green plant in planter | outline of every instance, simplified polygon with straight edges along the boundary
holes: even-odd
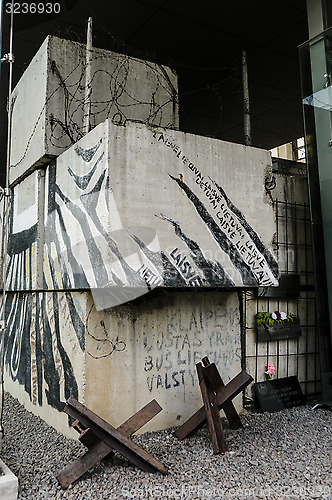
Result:
[[[295,319],[297,319],[297,316],[292,314],[287,314],[283,312],[276,311],[272,313],[268,312],[262,312],[258,313],[256,317],[257,321],[257,326],[262,326],[260,325],[266,324],[270,326],[272,326],[276,324],[282,324],[286,322],[294,322]]]
[[[257,333],[257,340],[260,341],[279,340],[301,336],[301,329],[299,319],[295,314],[287,314],[284,312],[275,311],[273,312],[261,312],[256,315]]]

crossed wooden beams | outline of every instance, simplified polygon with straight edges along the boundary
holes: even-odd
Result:
[[[89,409],[70,396],[63,411],[76,420],[72,426],[80,433],[79,440],[89,449],[84,455],[64,468],[56,477],[64,489],[84,474],[90,468],[115,450],[144,471],[151,472],[158,471],[165,475],[169,472],[164,465],[150,454],[132,441],[129,437],[138,430],[162,410],[156,399],[152,401],[116,429]],[[193,434],[207,421],[212,443],[214,454],[225,452],[227,449],[219,411],[223,410],[233,430],[242,427],[241,421],[232,401],[244,388],[252,382],[253,378],[243,370],[226,385],[225,385],[214,363],[210,363],[206,356],[201,362],[196,364],[197,372],[204,405],[174,432],[174,436],[181,440]]]
[[[225,386],[215,364],[209,362],[208,358],[204,357],[201,363],[196,364],[197,372],[204,405],[183,424],[175,431],[174,436],[181,440],[193,434],[207,421],[212,443],[214,454],[225,452],[227,449],[219,411],[223,410],[229,422],[232,429],[237,429],[243,426],[232,401],[243,389],[253,381],[252,377],[243,370]]]
[[[159,461],[146,451],[133,442],[129,437],[138,430],[162,410],[156,399],[152,401],[116,429],[89,409],[80,403],[75,398],[70,397],[67,401],[64,411],[76,420],[72,426],[80,433],[79,440],[89,449],[84,455],[64,468],[57,476],[58,481],[64,489],[84,474],[89,469],[115,450],[143,470],[149,472],[153,472],[158,471],[165,475],[168,473],[167,468]]]

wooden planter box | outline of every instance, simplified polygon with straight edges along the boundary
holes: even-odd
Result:
[[[257,338],[258,341],[267,341],[287,339],[291,338],[295,338],[301,336],[301,330],[300,323],[298,318],[294,318],[294,321],[285,321],[282,323],[277,323],[273,325],[270,325],[266,323],[257,326],[258,337]]]

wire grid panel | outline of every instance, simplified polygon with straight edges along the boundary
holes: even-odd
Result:
[[[250,290],[243,292],[243,356],[245,368],[253,377],[256,382],[265,380],[265,366],[269,363],[273,363],[276,370],[275,378],[297,376],[305,396],[311,396],[320,393],[320,379],[318,337],[316,326],[315,309],[314,277],[311,241],[309,208],[307,204],[300,204],[275,200],[277,228],[274,249],[278,259],[280,273],[299,275],[300,279],[300,292],[298,297],[273,298],[268,296],[268,289],[262,291]],[[302,336],[295,338],[262,342],[257,342],[257,331],[255,319],[256,314],[264,311],[283,311],[289,314],[294,314],[299,317]],[[256,405],[255,397],[252,386],[245,390],[244,407],[252,407]]]

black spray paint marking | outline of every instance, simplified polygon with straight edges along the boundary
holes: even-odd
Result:
[[[85,246],[89,260],[86,265],[90,267],[94,275],[97,287],[104,287],[109,285],[109,279],[107,274],[106,263],[103,258],[98,246],[98,241],[107,250],[109,259],[107,264],[111,264],[113,259],[120,265],[126,277],[126,283],[119,279],[112,270],[110,272],[113,283],[120,285],[141,286],[141,278],[138,272],[129,266],[124,257],[119,250],[118,244],[112,237],[99,219],[97,212],[97,205],[102,192],[101,188],[103,183],[109,184],[109,180],[105,169],[101,174],[98,180],[92,189],[87,193],[81,194],[80,198],[84,211],[75,203],[67,198],[56,183],[55,172],[55,168],[50,177],[49,188],[49,195],[53,200],[52,204],[53,211],[57,213],[59,218],[62,231],[62,236],[65,241],[69,264],[72,268],[72,274],[74,277],[74,283],[68,283],[67,288],[78,288],[83,287],[88,288],[95,285],[89,284],[83,268],[78,269],[78,264],[73,254],[69,236],[70,230],[66,231],[66,225],[64,220],[65,214],[64,210],[68,210],[78,222],[81,228],[85,240],[79,243]],[[57,232],[47,232],[50,236],[48,240],[52,242]],[[99,233],[96,240],[92,235],[93,227],[97,229]],[[54,192],[58,195],[62,203],[56,204]],[[66,273],[64,268],[63,272],[68,276],[68,272]],[[62,266],[66,266],[62,261]]]
[[[57,345],[58,350],[60,355],[63,368],[63,373],[65,385],[64,388],[65,398],[66,400],[71,396],[78,399],[78,388],[76,380],[70,360],[68,355],[62,344],[60,329],[60,323],[58,294],[54,293],[53,296],[53,307],[55,323],[55,330]]]
[[[107,331],[106,326],[104,320],[100,320],[99,323],[103,330],[104,336],[100,337],[96,337],[88,328],[87,333],[95,342],[95,348],[96,354],[93,354],[87,350],[87,354],[93,358],[96,359],[106,358],[112,355],[114,351],[121,352],[126,350],[126,343],[122,340],[120,340],[118,334],[115,338],[111,339],[111,334]],[[94,308],[90,308],[89,317],[91,313]]]
[[[146,378],[146,382],[149,392],[156,391],[170,390],[181,387],[185,392],[197,383],[197,378],[195,366],[204,356],[208,356],[210,360],[218,365],[229,362],[229,350],[225,348],[226,341],[222,326],[223,320],[230,312],[223,309],[216,307],[205,309],[204,317],[202,311],[192,312],[191,317],[183,322],[176,311],[170,311],[166,319],[166,327],[155,331],[154,336],[144,332],[142,338],[144,357],[143,368]]]
[[[65,244],[69,262],[74,279],[74,283],[71,282],[69,278],[69,272],[65,269],[65,265],[61,270],[61,278],[64,288],[76,288],[83,287],[88,288],[89,286],[86,280],[84,281],[85,275],[82,266],[77,261],[73,254],[70,238],[64,222],[60,208],[55,199],[56,189],[56,166],[54,162],[49,168],[48,210],[46,227],[45,230],[45,242],[47,249],[45,255],[49,260],[52,281],[54,289],[59,289],[60,285],[58,281],[56,270],[51,255],[51,247],[52,243],[55,244],[57,257],[61,255],[59,240],[57,236],[56,221],[56,215],[59,225],[60,225],[61,235]],[[44,280],[45,288],[48,288],[46,279],[44,275]]]
[[[273,281],[268,277],[264,277],[264,272],[258,266],[264,267],[265,261],[274,278],[278,278],[278,266],[277,262],[272,254],[262,241],[259,236],[248,223],[240,210],[232,204],[222,188],[209,177],[209,181],[205,180],[204,176],[191,160],[184,155],[179,146],[173,141],[165,137],[163,133],[154,133],[153,137],[170,149],[175,153],[177,158],[193,172],[196,177],[196,182],[200,187],[214,209],[218,209],[219,204],[223,202],[223,197],[227,206],[239,220],[228,221],[224,220],[219,216],[222,229],[226,231],[227,236],[231,239],[235,238],[236,232],[244,239],[247,234],[256,247],[258,252],[252,246],[249,249],[248,245],[241,245],[241,243],[237,242],[238,249],[242,255],[248,255],[249,251],[252,254],[247,263],[254,271],[254,266],[260,284],[265,285],[271,285]],[[256,259],[260,258],[259,253],[263,256],[261,262],[257,264]],[[256,257],[252,256],[256,251]]]
[[[176,268],[169,259],[164,252],[152,252],[136,235],[132,235],[133,240],[138,244],[141,250],[157,270],[162,270],[163,276],[163,281],[165,285],[172,286],[185,286],[186,282]]]
[[[192,240],[184,234],[181,228],[179,223],[168,217],[162,214],[161,213],[160,217],[165,220],[169,222],[173,225],[175,233],[186,245],[189,249],[191,253],[192,258],[197,266],[203,273],[209,285],[217,285],[234,286],[234,282],[228,274],[218,262],[214,263],[206,259],[199,246],[196,242]]]
[[[182,255],[179,251],[178,248],[174,248],[170,253],[170,258],[174,261],[176,266],[181,274],[186,280],[190,286],[202,286],[203,284],[201,277],[196,273],[196,269],[191,264],[186,255]]]
[[[100,139],[98,143],[94,146],[91,148],[85,149],[78,146],[75,149],[76,154],[82,158],[85,162],[89,163],[92,159],[96,152],[98,150],[102,143],[102,139]]]
[[[72,294],[68,292],[65,292],[68,307],[73,327],[78,341],[81,349],[84,353],[85,347],[85,326],[80,316],[74,303]]]
[[[278,263],[272,254],[267,248],[264,244],[259,236],[253,228],[249,224],[242,213],[230,200],[227,196],[224,190],[214,181],[213,181],[219,191],[224,198],[227,204],[230,209],[236,216],[241,222],[244,228],[254,243],[256,247],[259,251],[264,257],[266,261],[269,266],[274,277],[277,278],[279,270],[278,267]]]
[[[97,168],[98,164],[101,160],[103,157],[104,153],[102,153],[99,157],[91,170],[86,174],[82,176],[76,175],[70,167],[68,167],[68,172],[72,178],[73,178],[75,183],[81,190],[85,190],[90,182]]]
[[[160,285],[162,284],[162,280],[159,275],[158,275],[151,270],[147,265],[143,264],[142,265],[138,270],[139,275],[143,278],[148,286],[155,286]]]
[[[34,303],[32,293],[9,293],[6,302],[7,327],[4,333],[6,346],[5,363],[10,370],[13,379],[18,381],[24,388],[33,403],[41,406],[43,402],[43,390],[45,390],[46,397],[49,405],[61,411],[65,405],[65,401],[61,401],[60,394],[60,380],[54,357],[54,348],[58,351],[60,358],[56,361],[61,364],[64,381],[65,399],[71,395],[77,397],[78,393],[76,380],[69,357],[62,344],[60,332],[59,317],[59,310],[57,297],[53,296],[54,322],[51,327],[51,322],[46,304],[47,294],[36,292]],[[32,314],[36,318],[32,324]],[[70,327],[75,328],[74,322]],[[18,335],[22,335],[20,341]]]
[[[244,261],[238,249],[226,236],[220,229],[212,217],[208,212],[201,201],[199,199],[184,182],[176,178],[169,174],[169,175],[181,188],[186,194],[188,198],[193,204],[198,214],[209,229],[212,235],[220,247],[230,258],[234,266],[240,273],[242,278],[243,284],[251,286],[257,286],[258,283],[249,266]]]
[[[44,376],[46,384],[45,391],[47,402],[50,406],[59,410],[59,411],[63,410],[64,402],[61,402],[60,395],[60,377],[55,364],[52,339],[53,328],[57,329],[58,325],[56,321],[54,325],[50,325],[50,320],[46,313],[47,308],[46,303],[47,298],[45,293],[43,295],[41,305],[41,310],[43,321],[43,360]],[[44,386],[39,383],[39,389]]]
[[[246,221],[243,215],[230,201],[227,197],[222,198],[212,186],[204,177],[198,169],[194,168],[196,178],[196,182],[209,199],[215,211],[219,226],[236,246],[246,262],[257,276],[261,285],[267,285],[272,284],[271,279],[268,275],[270,271],[273,276],[273,268],[278,275],[278,268],[277,263],[257,234]],[[272,267],[271,269],[266,261],[265,256],[267,256]],[[223,196],[224,192],[221,188],[217,190]],[[262,250],[264,250],[264,255],[261,254],[256,245]],[[250,234],[247,232],[250,227]],[[214,181],[209,178],[212,183]],[[265,268],[268,267],[268,272]]]
[[[83,235],[88,253],[91,267],[96,281],[97,286],[102,287],[108,285],[108,280],[106,268],[100,251],[95,242],[95,239],[88,223],[88,214],[72,201],[64,195],[57,185],[56,187],[56,193],[81,226]]]

